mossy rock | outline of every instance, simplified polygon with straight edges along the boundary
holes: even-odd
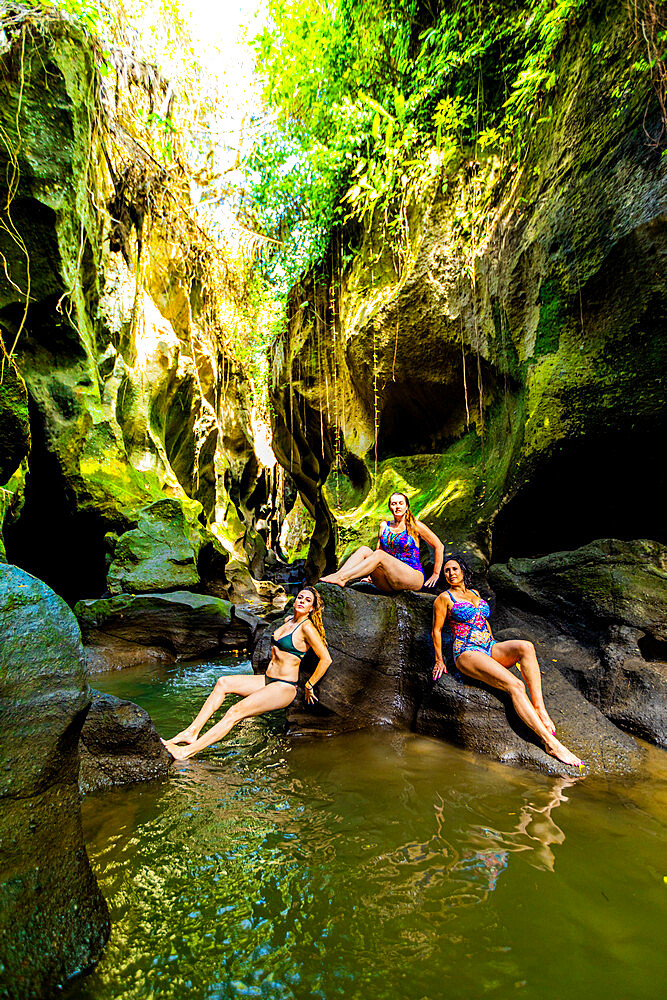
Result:
[[[300,496],[297,496],[296,501],[284,520],[280,536],[280,546],[288,562],[306,558],[316,522],[306,508]]]
[[[14,566],[0,565],[0,708],[3,720],[3,736],[0,754],[0,837],[2,841],[2,873],[0,892],[0,964],[3,996],[13,1000],[56,995],[68,978],[97,961],[109,934],[108,912],[87,857],[82,834],[78,780],[79,763],[78,740],[90,701],[79,629],[69,606],[42,582]]]
[[[24,381],[15,365],[0,354],[0,487],[7,482],[29,451],[30,447],[30,433],[27,392]]]
[[[125,594],[107,598],[77,602],[74,609],[82,630],[88,669],[93,672],[127,667],[149,662],[169,662],[210,656],[222,650],[244,648],[249,632],[245,623],[236,621],[233,605],[229,601],[213,596],[182,591],[167,593]]]
[[[196,587],[200,581],[197,559],[202,540],[196,515],[201,508],[193,501],[186,503],[172,499],[163,499],[149,505],[141,510],[136,528],[126,532],[119,538],[107,577],[110,593],[143,593]]]

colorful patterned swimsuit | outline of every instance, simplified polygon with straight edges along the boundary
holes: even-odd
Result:
[[[448,615],[453,636],[453,654],[455,662],[463,652],[477,650],[491,655],[491,650],[495,642],[487,620],[490,614],[490,608],[487,602],[481,598],[478,607],[467,601],[456,601],[450,590],[446,591],[453,603]],[[472,591],[476,596],[480,596],[477,591]]]
[[[397,534],[391,531],[390,527],[385,523],[380,535],[380,546],[382,550],[424,575],[424,571],[420,561],[418,544],[409,532],[405,530]]]

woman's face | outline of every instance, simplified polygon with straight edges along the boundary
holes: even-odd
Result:
[[[308,614],[314,606],[315,600],[313,593],[309,590],[304,589],[299,592],[295,600],[294,607],[295,611],[301,614]]]
[[[396,520],[400,520],[404,516],[407,511],[408,507],[405,497],[401,493],[396,493],[391,496],[389,500],[389,509]]]
[[[464,585],[464,575],[460,565],[457,560],[451,559],[444,564],[443,573],[447,583],[451,586]]]

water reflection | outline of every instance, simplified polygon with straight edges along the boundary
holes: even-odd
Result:
[[[113,935],[100,968],[69,994],[71,1000],[138,1000],[142,998],[320,997],[435,998],[449,992],[459,1000],[508,995],[554,1000],[575,995],[591,956],[572,948],[572,915],[576,913],[580,937],[596,941],[597,980],[588,993],[595,1000],[617,988],[626,999],[642,997],[656,971],[661,881],[657,879],[659,828],[652,817],[587,780],[529,774],[423,737],[386,731],[295,743],[284,737],[281,717],[249,720],[233,741],[174,769],[169,783],[117,791],[85,800],[84,820],[90,855],[112,910]],[[201,689],[210,689],[211,673],[182,669],[141,676],[141,702],[165,728],[201,701]],[[635,925],[637,946],[620,963],[615,920],[624,933]],[[631,843],[635,882],[630,893],[618,846]],[[565,952],[569,957],[543,977],[544,965]],[[606,889],[621,865],[616,895]],[[542,934],[545,906],[549,912],[549,936]],[[632,908],[633,891],[641,895],[641,906]],[[596,887],[604,879],[604,896]]]

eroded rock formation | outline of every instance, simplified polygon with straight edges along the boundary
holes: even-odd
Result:
[[[270,524],[277,494],[275,477],[256,455],[253,444],[262,421],[252,384],[228,351],[225,330],[240,294],[239,279],[230,267],[212,296],[206,292],[207,270],[215,256],[188,214],[187,183],[168,176],[124,125],[122,103],[153,100],[138,83],[107,89],[80,28],[54,14],[12,22],[0,60],[0,197],[3,207],[0,248],[5,265],[0,271],[0,324],[3,348],[0,376],[0,484],[3,488],[4,537],[8,559],[37,574],[69,599],[97,596],[126,582],[116,565],[133,545],[154,504],[168,497],[185,519],[211,529],[207,552],[195,547],[188,586],[219,591],[225,585],[225,561],[237,561],[261,578],[265,543],[255,527]]]
[[[334,560],[334,520],[338,531],[338,557],[360,542],[372,544],[391,490],[406,490],[426,522],[450,542],[470,541],[496,560],[574,548],[601,536],[664,538],[664,463],[655,463],[665,435],[665,395],[660,383],[666,360],[667,160],[649,137],[660,131],[659,107],[647,90],[627,84],[633,31],[625,5],[596,4],[570,35],[558,58],[557,87],[544,102],[542,122],[519,170],[502,173],[502,186],[490,185],[499,161],[468,149],[446,170],[434,155],[432,169],[415,186],[406,208],[408,239],[397,248],[378,219],[361,234],[336,233],[327,264],[293,293],[289,333],[281,347],[282,377],[275,391],[275,453],[292,476],[315,523],[308,568],[312,579]],[[472,189],[491,200],[466,229]],[[361,249],[350,265],[340,262],[350,240]]]

